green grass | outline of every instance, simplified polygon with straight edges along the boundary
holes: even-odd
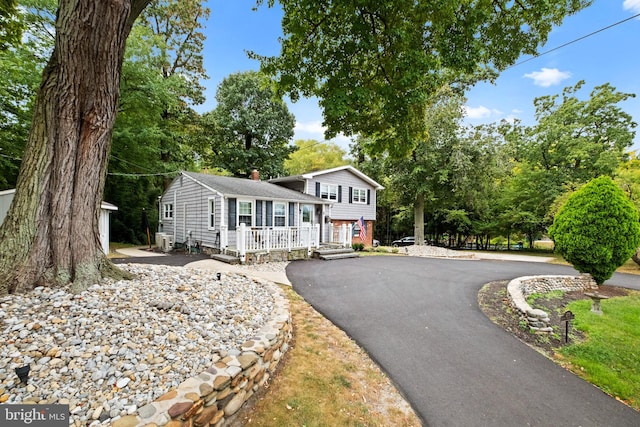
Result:
[[[567,308],[575,314],[573,326],[586,334],[586,341],[561,348],[559,352],[571,370],[611,395],[625,402],[640,411],[640,292],[634,292],[626,297],[617,297],[602,301],[603,316],[590,312],[591,300],[582,300],[571,303]]]
[[[530,294],[527,298],[527,303],[534,308],[538,308],[536,302],[540,300],[544,301],[548,301],[554,299],[561,299],[564,295],[564,291],[560,290],[555,290],[545,293],[536,293]]]

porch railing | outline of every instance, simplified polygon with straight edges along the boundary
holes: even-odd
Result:
[[[333,226],[333,223],[328,225],[329,242],[339,244],[344,247],[351,247],[352,242],[352,238],[353,228],[351,224],[344,224],[337,226]]]
[[[310,226],[294,227],[273,228],[261,227],[249,228],[244,224],[240,224],[236,229],[236,242],[238,254],[243,263],[246,259],[246,253],[251,252],[264,252],[268,253],[272,250],[289,250],[307,248],[309,257],[311,254],[311,248],[319,246],[320,238],[320,229],[319,225]]]

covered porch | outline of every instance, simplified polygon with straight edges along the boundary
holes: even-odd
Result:
[[[289,227],[250,227],[242,223],[234,230],[229,230],[223,227],[220,234],[220,246],[222,254],[236,257],[242,263],[257,263],[272,260],[290,260],[295,252],[293,259],[310,258],[314,250],[324,245],[332,245],[347,248],[351,247],[352,226],[344,224],[335,228],[331,223],[325,224],[325,232],[321,233],[320,224]],[[230,241],[236,244],[231,246]]]

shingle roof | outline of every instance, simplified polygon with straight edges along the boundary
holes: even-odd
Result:
[[[182,172],[182,174],[200,183],[229,197],[247,197],[271,200],[278,200],[319,204],[327,203],[327,201],[319,198],[264,181],[257,181],[249,179],[205,174],[190,172]]]
[[[347,170],[372,186],[377,190],[381,190],[385,188],[380,184],[357,169],[350,165],[346,165],[344,166],[340,166],[335,168],[317,171],[296,175],[272,179],[269,181],[274,183],[281,182],[303,181],[308,179],[312,179],[317,176],[320,175],[328,174],[344,170]]]

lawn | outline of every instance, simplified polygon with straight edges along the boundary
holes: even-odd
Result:
[[[602,301],[603,315],[591,313],[591,300],[575,301],[566,307],[575,314],[574,327],[586,334],[586,340],[558,349],[558,358],[563,365],[586,380],[596,385],[604,391],[640,411],[640,292],[631,292],[627,297],[617,297]]]

